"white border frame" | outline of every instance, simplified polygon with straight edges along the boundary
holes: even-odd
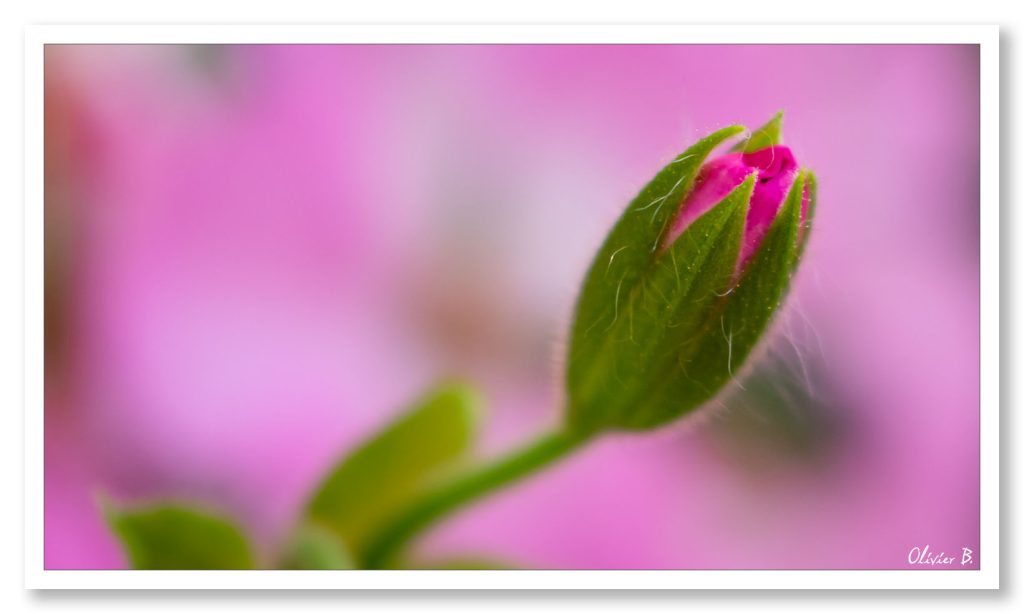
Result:
[[[624,26],[405,25],[365,26],[132,26],[28,26],[25,37],[25,348],[25,586],[30,589],[211,588],[254,589],[700,589],[897,588],[929,589],[952,588],[988,589],[999,588],[999,92],[998,26]],[[805,570],[457,571],[440,570],[392,571],[194,571],[44,570],[43,476],[44,378],[43,312],[43,69],[45,44],[300,43],[435,43],[480,44],[511,43],[824,44],[980,44],[980,223],[981,303],[980,307],[981,377],[980,540],[981,570]]]

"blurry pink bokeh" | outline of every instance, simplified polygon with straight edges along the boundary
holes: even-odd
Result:
[[[819,179],[819,205],[807,255],[764,361],[780,353],[798,357],[805,397],[779,425],[734,391],[672,429],[639,436],[612,436],[548,471],[467,509],[426,536],[419,549],[429,555],[480,553],[538,568],[904,568],[913,546],[954,553],[970,547],[979,565],[979,472],[978,49],[972,46],[282,46],[214,47],[49,46],[47,50],[47,312],[45,561],[47,568],[109,568],[126,563],[94,504],[98,492],[126,501],[172,498],[207,502],[237,517],[265,553],[280,544],[318,479],[334,460],[400,411],[441,376],[457,374],[479,384],[491,404],[482,447],[495,453],[558,421],[560,351],[576,289],[594,251],[623,207],[654,172],[706,132],[734,123],[755,127],[783,108],[785,141]]]

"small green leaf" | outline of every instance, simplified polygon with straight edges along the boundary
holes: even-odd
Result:
[[[203,570],[226,569],[250,569],[254,567],[253,556],[246,538],[240,528],[230,520],[215,514],[176,504],[156,505],[131,509],[116,509],[107,503],[105,513],[109,524],[122,543],[134,568],[139,569],[180,569]]]
[[[773,118],[760,128],[752,133],[750,137],[733,147],[731,151],[738,152],[749,153],[782,143],[782,126],[783,112],[779,111]]]
[[[583,431],[605,428],[646,429],[665,423],[694,408],[675,403],[651,403],[657,398],[649,393],[667,378],[679,377],[679,365],[683,356],[692,351],[694,340],[703,329],[720,296],[728,290],[738,258],[749,202],[757,176],[751,175],[718,204],[693,222],[659,258],[632,295],[620,306],[621,316],[608,328],[598,333],[606,339],[597,354],[586,362],[587,370],[570,381],[570,424]]]
[[[281,567],[285,569],[304,570],[328,570],[351,569],[355,568],[352,558],[333,531],[312,522],[305,522],[295,533],[287,547]]]
[[[307,511],[309,519],[331,530],[345,544],[357,563],[362,561],[364,547],[377,528],[437,477],[458,467],[468,456],[474,440],[480,401],[475,391],[462,384],[448,384],[440,387],[418,403],[413,410],[401,417],[339,463],[323,482],[312,498]]]

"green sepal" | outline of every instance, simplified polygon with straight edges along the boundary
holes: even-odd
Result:
[[[434,480],[464,463],[473,448],[481,402],[475,391],[463,384],[445,384],[434,390],[403,415],[338,463],[319,486],[307,507],[307,519],[332,531],[346,547],[358,566],[362,562],[365,543],[380,526]]]
[[[615,319],[606,327],[598,327],[589,333],[599,340],[590,356],[580,356],[570,365],[568,422],[575,431],[589,432],[605,429],[646,429],[665,423],[694,408],[659,401],[649,393],[665,380],[679,377],[679,363],[691,351],[720,297],[730,286],[739,256],[749,202],[756,182],[756,175],[752,174],[714,207],[696,219],[658,258],[644,273],[632,292],[618,305]]]
[[[103,502],[104,514],[109,525],[120,541],[134,569],[163,570],[226,570],[254,568],[254,557],[248,541],[242,530],[233,521],[218,514],[179,504],[158,504],[132,508],[119,508],[108,502]]]
[[[620,217],[600,248],[584,280],[575,310],[566,359],[566,383],[571,398],[587,397],[581,389],[585,384],[581,381],[594,372],[594,362],[601,360],[604,346],[608,343],[607,331],[618,320],[622,306],[629,304],[636,289],[660,255],[659,249],[681,202],[690,190],[701,166],[710,153],[727,139],[743,132],[744,126],[731,126],[715,132],[694,144],[662,169],[638,194]],[[597,424],[598,420],[579,421],[579,407],[570,410],[570,421],[582,428],[587,421]]]
[[[751,153],[772,146],[781,144],[782,140],[782,128],[783,112],[779,111],[776,115],[761,127],[753,132],[748,139],[743,140],[730,150],[736,152]]]
[[[767,328],[788,289],[799,258],[798,236],[801,222],[801,201],[808,174],[804,171],[799,174],[776,218],[749,262],[745,266],[736,284],[722,297],[718,308],[707,321],[696,348],[680,362],[680,377],[667,379],[664,386],[651,390],[652,403],[677,404],[684,407],[696,407],[710,399],[736,375]]]
[[[816,177],[813,172],[809,171],[806,174],[806,183],[804,188],[808,201],[806,215],[804,219],[798,241],[797,260],[801,259],[809,239],[816,209],[817,199],[817,182]]]

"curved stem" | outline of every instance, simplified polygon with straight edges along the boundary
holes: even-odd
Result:
[[[529,474],[574,450],[591,437],[559,431],[541,437],[523,447],[495,460],[473,468],[446,481],[427,491],[411,502],[404,511],[385,523],[367,545],[363,555],[363,567],[373,569],[385,568],[403,546],[420,532],[451,511],[468,502],[491,493]]]

